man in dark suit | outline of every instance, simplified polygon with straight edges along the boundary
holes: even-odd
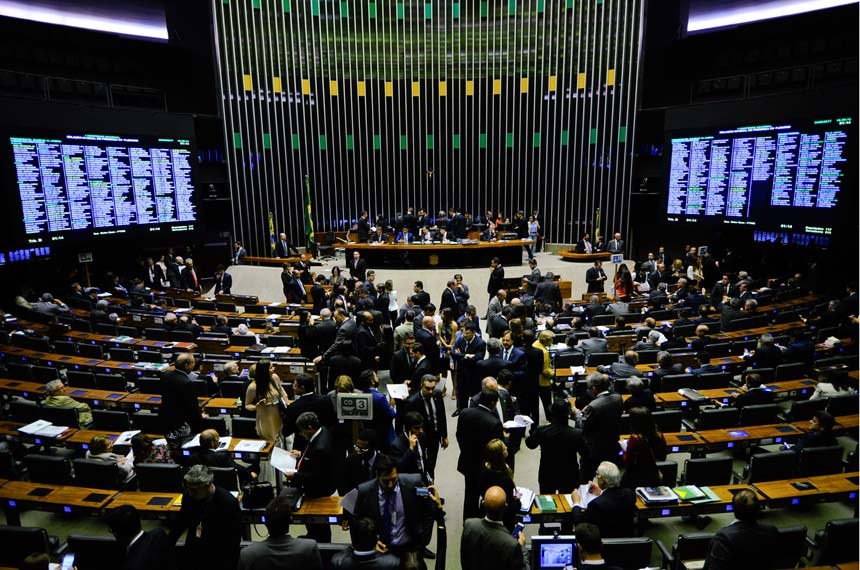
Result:
[[[155,264],[153,258],[147,258],[145,263],[143,275],[143,281],[146,288],[153,289],[162,289],[162,283],[165,279],[164,272],[158,264]],[[77,285],[78,293],[81,299],[88,300],[79,284],[74,284]]]
[[[216,295],[231,295],[232,277],[229,273],[226,273],[223,267],[219,266],[214,274],[215,280],[213,291]]]
[[[440,311],[442,311],[447,308],[451,308],[454,313],[455,318],[459,316],[458,311],[458,303],[455,291],[456,283],[453,279],[447,281],[445,290],[443,290],[439,307]]]
[[[457,412],[467,406],[467,400],[473,394],[478,392],[480,379],[476,369],[477,364],[483,360],[486,352],[486,342],[477,335],[475,324],[467,323],[463,330],[463,334],[456,339],[452,353],[455,364],[457,383]]]
[[[413,287],[413,294],[412,296],[414,304],[418,306],[423,310],[431,303],[430,295],[423,288],[423,281],[415,281]]]
[[[302,355],[307,358],[313,358],[324,353],[330,347],[334,344],[338,333],[338,325],[332,318],[332,312],[328,309],[321,309],[319,319],[309,328],[310,338],[308,339],[313,347],[313,354],[305,355],[303,349]]]
[[[196,270],[191,259],[188,259],[185,263],[185,268],[182,272],[180,278],[182,288],[190,291],[201,292],[201,285],[197,275]]]
[[[803,335],[801,331],[794,330],[789,333],[789,344],[782,353],[783,362],[790,363],[802,362],[808,365],[812,364],[815,354],[815,345],[809,338]]]
[[[348,261],[347,266],[350,273],[350,276],[353,281],[357,281],[364,282],[366,279],[367,263],[360,255],[360,251],[353,251],[352,259]]]
[[[763,569],[774,568],[774,551],[779,548],[779,534],[775,526],[760,524],[757,520],[760,510],[758,498],[753,490],[743,489],[734,494],[732,501],[732,507],[736,520],[716,533],[710,542],[704,566],[705,570],[732,570],[740,568],[750,568]]]
[[[188,465],[204,465],[208,467],[231,468],[235,469],[240,480],[243,484],[247,484],[257,477],[257,473],[253,472],[251,468],[243,466],[234,461],[231,455],[226,449],[219,451],[220,438],[219,433],[213,429],[207,429],[200,433],[199,439],[200,443],[200,448],[188,458]]]
[[[576,253],[583,253],[590,254],[596,249],[591,241],[588,233],[583,235],[582,239],[577,242],[575,246]]]
[[[537,286],[534,293],[535,301],[539,301],[555,310],[559,309],[562,304],[562,299],[558,283],[554,279],[554,274],[548,271],[542,280]]]
[[[432,487],[430,496],[418,496],[417,488],[425,486],[420,476],[413,474],[399,474],[395,463],[390,457],[383,455],[376,460],[375,467],[376,478],[358,486],[354,516],[371,518],[379,530],[380,540],[387,548],[389,552],[402,559],[412,554],[420,553],[429,554],[426,547],[430,540],[439,505],[438,493]]]
[[[642,379],[634,376],[628,379],[626,383],[627,390],[630,394],[629,398],[625,400],[623,405],[625,412],[629,412],[633,407],[644,407],[648,409],[652,412],[656,411],[656,402],[652,391],[646,387]]]
[[[339,482],[338,494],[342,496],[353,489],[375,477],[374,466],[376,459],[382,455],[379,450],[377,434],[371,429],[363,429],[358,432],[354,445],[347,458]]]
[[[651,290],[657,290],[659,283],[666,283],[670,276],[666,269],[664,264],[658,262],[657,269],[648,275],[647,280]]]
[[[536,428],[524,441],[529,449],[541,448],[538,478],[540,494],[569,493],[579,485],[579,465],[576,454],[585,455],[585,442],[581,430],[569,426],[570,405],[566,400],[558,399],[551,406],[550,423]]]
[[[405,474],[418,474],[426,485],[432,483],[432,477],[428,469],[427,460],[427,450],[424,443],[424,419],[418,411],[409,411],[403,414],[402,428],[391,444],[388,453],[391,458],[395,461],[398,473]]]
[[[484,495],[482,504],[485,512],[485,518],[470,518],[465,521],[460,546],[460,558],[462,570],[482,570],[491,568],[495,570],[528,570],[529,566],[525,553],[525,537],[521,531],[516,538],[504,526],[503,520],[509,503],[518,499],[514,497],[507,497],[505,492],[501,487],[493,486],[488,489]]]
[[[506,330],[501,337],[502,348],[501,357],[507,364],[507,369],[516,375],[523,375],[526,365],[526,356],[524,351],[520,348],[514,346],[513,336],[510,330]]]
[[[402,338],[402,348],[394,352],[392,355],[389,367],[389,372],[392,384],[401,384],[412,378],[415,362],[412,358],[411,353],[411,348],[414,343],[414,335],[412,331],[407,331]]]
[[[362,361],[364,368],[369,368],[378,369],[379,365],[380,339],[375,335],[374,317],[370,311],[361,311],[357,316],[359,323],[355,340],[355,354],[359,356]]]
[[[721,332],[729,332],[733,330],[733,322],[748,316],[741,311],[741,301],[737,298],[732,298],[728,303],[724,303],[720,306],[721,318]]]
[[[370,226],[368,218],[368,214],[366,211],[362,211],[356,223],[357,239],[358,242],[363,243],[367,242],[369,237],[370,231]]]
[[[308,443],[302,453],[295,450],[290,453],[298,458],[295,472],[287,473],[287,478],[294,484],[302,488],[304,496],[310,498],[320,498],[332,495],[336,491],[334,447],[332,437],[328,429],[322,426],[316,412],[303,412],[296,421],[296,429]],[[320,542],[331,542],[331,530],[329,524],[307,524],[308,536]]]
[[[163,570],[175,570],[177,566],[174,549],[174,545],[170,543],[167,533],[161,528],[157,527],[147,531],[142,530],[139,513],[135,507],[130,505],[122,505],[107,512],[104,519],[126,556],[119,566],[120,570],[149,570],[155,568]]]
[[[270,502],[265,511],[265,524],[269,535],[265,540],[253,543],[241,551],[238,570],[274,570],[280,568],[300,568],[304,570],[322,570],[322,562],[316,541],[304,538],[295,538],[289,535],[291,519],[291,499],[284,495],[280,495]]]
[[[467,235],[467,225],[465,216],[459,209],[455,209],[455,214],[451,220],[449,228],[449,232],[451,235],[451,239],[457,240],[458,239],[465,239]]]
[[[605,352],[608,350],[608,342],[601,334],[599,329],[592,327],[587,330],[589,337],[580,341],[576,346],[574,350],[585,355],[586,361],[587,362],[589,356],[594,353]]]
[[[627,350],[624,354],[624,362],[614,362],[609,365],[604,365],[598,366],[598,371],[602,373],[610,375],[613,379],[626,378],[637,376],[641,374],[636,367],[639,357],[635,351],[631,350]]]
[[[495,256],[491,261],[491,269],[487,287],[487,292],[491,300],[504,285],[504,275],[505,277],[504,269],[499,258]]]
[[[354,341],[358,330],[358,324],[356,320],[349,317],[345,309],[340,308],[335,309],[333,317],[337,327],[337,333],[333,343],[324,350],[322,354],[314,358],[313,362],[317,364],[322,361],[330,359],[332,356],[345,352],[344,344],[346,340]]]
[[[609,393],[610,379],[606,374],[594,373],[588,377],[587,383],[589,391],[594,398],[585,408],[582,413],[583,418],[582,427],[588,450],[587,461],[583,461],[581,473],[584,479],[592,477],[596,470],[599,463],[603,461],[615,462],[619,460],[619,423],[623,410],[623,405],[621,395]]]
[[[499,397],[497,392],[490,390],[483,390],[479,399],[479,406],[462,410],[458,420],[456,435],[460,450],[457,469],[465,478],[464,504],[463,511],[464,519],[475,517],[479,512],[478,502],[480,494],[480,476],[483,466],[483,451],[489,441],[503,437],[502,424],[495,410]]]
[[[711,356],[707,351],[700,351],[696,354],[694,363],[696,367],[688,367],[687,372],[697,376],[702,374],[717,373],[722,372],[722,367],[717,365],[710,364]]]
[[[159,410],[159,420],[165,431],[165,436],[174,455],[178,457],[181,453],[181,446],[192,434],[197,432],[203,416],[191,382],[190,374],[196,364],[192,353],[182,353],[177,356],[173,370],[163,373],[160,385],[161,387],[162,401]]]
[[[577,506],[573,506],[573,518],[576,523],[587,522],[596,525],[600,530],[601,536],[608,538],[616,538],[633,536],[634,530],[634,518],[636,498],[633,489],[620,487],[621,475],[617,466],[609,461],[603,461],[598,465],[594,480],[589,483],[589,492],[598,496],[590,502],[584,510]],[[579,489],[573,489],[572,496],[575,504],[580,502]]]
[[[439,346],[435,328],[435,323],[432,316],[424,316],[421,321],[421,326],[415,330],[415,341],[420,344],[424,350],[424,354],[429,362],[431,369],[431,374],[437,374],[440,370]],[[417,384],[414,389],[418,388]]]
[[[509,330],[509,320],[511,319],[512,309],[509,305],[502,308],[500,313],[491,317],[488,328],[493,332],[489,333],[491,337],[497,339],[501,338],[505,331]]]
[[[615,233],[613,237],[607,244],[607,251],[610,253],[623,253],[624,251],[625,243],[620,233]]]
[[[522,413],[533,419],[532,430],[536,429],[539,424],[539,402],[540,378],[544,368],[544,351],[534,345],[535,338],[533,329],[525,329],[523,337],[523,350],[526,357],[526,366],[519,376],[515,376],[511,390],[512,395],[517,398]]]
[[[576,525],[575,532],[577,546],[581,568],[586,568],[589,570],[622,570],[620,567],[606,563],[603,558],[602,553],[602,542],[600,530],[596,525],[584,522]]]
[[[751,373],[746,375],[745,386],[747,390],[736,395],[732,404],[734,407],[741,408],[751,405],[768,404],[773,403],[775,396],[774,392],[764,388],[761,376],[756,373]]]
[[[388,553],[383,554],[376,551],[377,544],[379,537],[374,520],[368,517],[359,517],[350,521],[349,528],[352,545],[345,550],[338,552],[332,557],[331,564],[332,570],[399,570],[401,563],[398,557]]]
[[[683,366],[679,363],[675,363],[672,354],[664,351],[660,351],[657,356],[657,362],[658,366],[653,371],[648,384],[651,390],[656,393],[661,391],[662,385],[662,378],[667,375],[679,374],[683,373]]]
[[[775,341],[773,337],[770,333],[763,333],[759,339],[756,347],[751,359],[753,368],[774,368],[783,362],[783,352],[775,345]]]
[[[294,382],[294,391],[296,398],[287,408],[284,415],[282,432],[285,437],[296,434],[293,446],[295,450],[303,450],[308,442],[296,425],[299,416],[306,412],[314,412],[323,426],[332,426],[336,420],[331,400],[325,395],[315,394],[315,381],[313,377],[307,374],[299,374]]]
[[[413,394],[420,389],[422,378],[427,375],[437,376],[432,362],[425,354],[424,348],[420,342],[414,342],[410,348],[411,360],[415,363],[412,372],[411,377],[408,381],[410,394]]]
[[[721,280],[712,287],[709,298],[711,305],[716,308],[719,308],[722,304],[729,291],[730,281],[729,276],[723,273]]]
[[[298,256],[299,254],[298,250],[288,241],[286,233],[279,233],[278,239],[275,244],[275,257],[280,258],[286,258],[292,256]]]
[[[309,292],[309,296],[312,304],[313,304],[313,313],[318,314],[325,307],[326,301],[326,291],[323,285],[327,279],[321,274],[317,275]]]
[[[171,528],[169,539],[170,544],[175,545],[182,533],[186,532],[184,552],[187,560],[194,561],[194,565],[201,568],[224,570],[234,570],[237,566],[239,555],[242,528],[240,507],[236,498],[226,490],[213,484],[213,473],[205,465],[195,465],[188,470],[184,477],[184,490],[180,511]]]
[[[448,449],[448,437],[444,398],[437,388],[437,377],[426,374],[422,379],[420,390],[406,400],[404,408],[407,413],[414,412],[420,414],[423,422],[423,433],[421,437],[422,443],[427,454],[426,461],[426,469],[431,478],[435,478],[435,469],[439,448]]]
[[[604,288],[607,277],[602,267],[602,261],[594,261],[593,267],[589,268],[586,273],[586,280],[588,288],[586,292],[593,293],[604,292]]]
[[[284,264],[282,274],[281,272],[282,290],[287,303],[293,303],[297,304],[306,302],[306,292],[302,283],[292,268],[289,264]]]
[[[497,378],[499,371],[508,367],[508,363],[501,357],[502,351],[502,344],[500,340],[496,338],[491,338],[486,341],[486,346],[488,355],[486,359],[477,361],[475,365],[476,383],[480,382],[483,378],[490,377]],[[477,393],[477,391],[469,395],[470,398]]]

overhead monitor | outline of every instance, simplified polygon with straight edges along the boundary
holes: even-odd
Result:
[[[687,24],[687,31],[691,33],[700,32],[777,18],[791,16],[824,9],[856,4],[858,0],[690,0]]]
[[[168,28],[163,0],[0,0],[0,16],[22,19],[56,25],[73,27],[103,32],[160,40],[168,40]]]
[[[854,143],[855,133],[852,117],[834,117],[814,120],[792,121],[671,133],[669,141],[666,214],[669,222],[683,224],[709,224],[802,236],[830,236],[848,207],[854,203],[856,197],[851,195],[856,171]]]
[[[11,233],[27,244],[45,244],[74,239],[189,231],[194,229],[197,218],[193,165],[193,147],[191,139],[165,136],[70,132],[27,132],[19,130],[5,137],[5,150],[11,157],[16,199],[11,206],[21,208],[9,223],[18,224]]]

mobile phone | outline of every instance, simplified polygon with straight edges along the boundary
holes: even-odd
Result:
[[[428,497],[432,494],[431,493],[430,489],[426,487],[416,487],[416,495],[419,497]]]
[[[75,558],[75,553],[68,553],[63,556],[61,566],[61,570],[71,570],[74,568]]]
[[[517,523],[512,533],[512,534],[515,539],[519,539],[519,534],[524,530],[525,526],[523,523]]]

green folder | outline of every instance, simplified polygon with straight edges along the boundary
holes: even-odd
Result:
[[[705,496],[703,492],[697,487],[692,485],[688,486],[677,487],[673,488],[673,491],[678,497],[681,501],[690,501],[701,498]]]
[[[698,498],[692,499],[688,502],[695,504],[718,502],[722,500],[708,487],[699,487],[699,489],[704,495]]]
[[[548,495],[539,495],[535,498],[538,507],[541,512],[555,512],[558,510],[555,501],[553,497]]]

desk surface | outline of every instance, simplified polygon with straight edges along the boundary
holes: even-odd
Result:
[[[647,505],[637,493],[636,499],[636,508],[640,515],[646,517],[679,516],[696,514],[726,512],[732,501],[735,492],[745,489],[756,491],[753,487],[743,484],[723,485],[708,486],[721,500],[709,503],[692,503],[680,502],[676,504],[660,505]],[[757,493],[761,499],[762,494]]]
[[[0,488],[0,498],[21,503],[34,503],[47,504],[80,509],[97,510],[102,508],[113,498],[117,491],[113,490],[106,490],[83,487],[63,486],[23,481],[10,481]],[[43,496],[39,490],[48,490]]]
[[[772,439],[790,437],[796,437],[801,435],[805,432],[792,424],[769,424],[767,425],[738,427],[734,428],[710,430],[702,430],[695,432],[709,445],[732,444],[738,442],[758,441],[764,439]]]
[[[110,509],[125,505],[130,505],[136,507],[140,512],[147,513],[165,514],[179,511],[181,507],[181,494],[177,493],[127,491],[116,494],[105,508]]]
[[[752,485],[769,501],[774,501],[814,496],[816,497],[850,493],[854,493],[853,499],[857,497],[859,472],[846,473],[809,477],[805,478],[799,477],[787,480],[756,483]],[[798,482],[810,482],[815,488],[805,491],[797,490],[792,484]]]

